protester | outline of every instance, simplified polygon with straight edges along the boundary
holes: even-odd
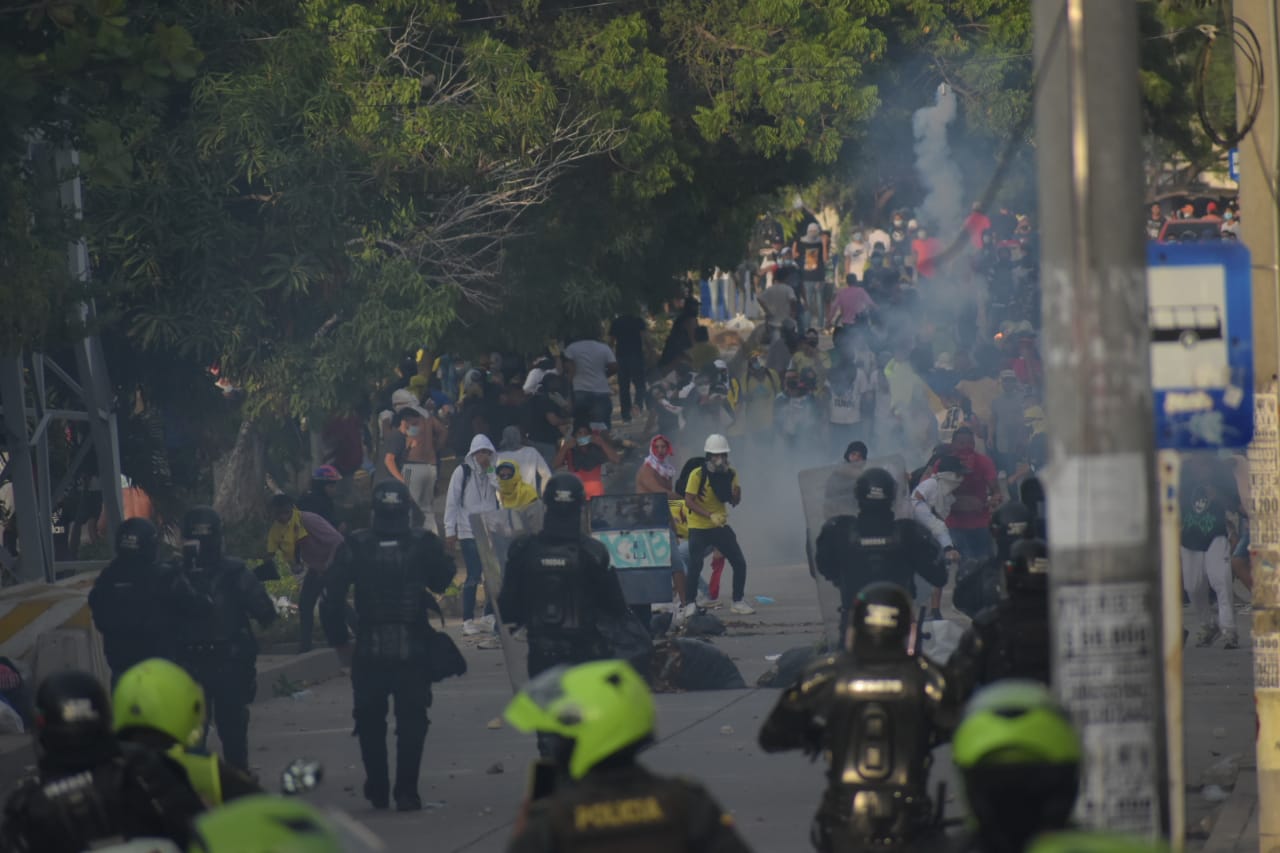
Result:
[[[733,530],[728,523],[728,509],[741,503],[742,495],[737,473],[729,464],[730,445],[723,435],[712,435],[705,442],[703,464],[690,474],[684,491],[685,504],[689,514],[690,556],[686,589],[696,589],[704,560],[711,549],[718,550],[727,558],[733,570],[733,602],[731,609],[734,614],[750,614],[755,612],[745,600],[746,560]],[[686,605],[685,616],[691,616],[696,610],[696,604]]]
[[[495,469],[498,499],[501,508],[511,510],[523,509],[537,502],[539,498],[536,489],[522,479],[519,464],[509,459],[498,459]]]
[[[966,426],[955,431],[951,444],[951,454],[956,457],[966,472],[962,482],[955,492],[951,511],[946,520],[953,542],[963,559],[981,561],[989,556],[991,549],[990,527],[992,502],[1001,502],[996,468],[991,459],[976,451],[974,432]]]
[[[421,519],[421,527],[433,533],[437,532],[434,504],[435,489],[438,472],[438,451],[447,441],[447,431],[440,421],[417,405],[407,405],[398,412],[400,423],[398,432],[394,433],[384,449],[384,464],[393,478],[405,484],[409,490]]]
[[[314,614],[324,583],[324,575],[344,541],[342,535],[320,515],[299,510],[291,497],[285,494],[277,494],[270,500],[269,509],[271,523],[267,536],[267,556],[302,577],[298,601],[300,636],[299,654],[306,653],[312,649]]]
[[[623,313],[616,317],[610,326],[609,333],[617,357],[620,412],[623,423],[630,423],[632,416],[632,389],[635,393],[635,405],[643,410],[646,397],[645,367],[648,326],[644,319],[634,314]]]
[[[594,333],[579,338],[564,349],[563,358],[567,375],[571,382],[573,394],[573,414],[575,419],[584,418],[599,428],[610,429],[612,422],[612,393],[608,378],[618,371],[617,358],[610,347],[597,339]]]
[[[552,469],[559,470],[562,466],[582,480],[587,501],[605,494],[603,478],[603,467],[606,462],[616,464],[620,461],[620,456],[611,443],[599,432],[593,430],[590,424],[583,422],[576,422],[571,436],[563,440],[552,464]]]
[[[466,570],[462,591],[463,634],[470,636],[493,630],[495,624],[491,602],[487,601],[482,626],[476,623],[475,614],[478,588],[483,578],[483,568],[471,523],[471,515],[499,509],[497,489],[494,481],[492,464],[495,451],[492,442],[482,434],[474,436],[467,457],[453,472],[447,489],[444,522],[446,541],[450,550],[461,554]]]
[[[525,445],[519,426],[509,426],[504,429],[497,456],[497,462],[510,461],[515,463],[523,481],[534,489],[535,495],[541,494],[542,487],[550,478],[552,473],[547,461],[536,447]]]
[[[331,465],[323,465],[313,471],[310,489],[298,498],[297,506],[300,511],[317,514],[341,533],[346,525],[337,518],[336,498],[339,486],[343,478],[337,468]]]

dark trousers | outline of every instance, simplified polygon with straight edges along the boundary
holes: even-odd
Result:
[[[646,393],[645,371],[643,359],[627,358],[619,358],[617,374],[621,417],[628,421],[631,417],[633,403],[632,392],[633,386],[635,391],[635,403],[638,408],[644,408]]]
[[[483,581],[483,564],[474,538],[463,538],[458,540],[460,550],[463,557],[466,570],[466,575],[462,590],[462,598],[463,620],[469,620],[474,619],[478,588]],[[493,613],[492,599],[486,590],[486,603],[484,614],[488,615]]]
[[[249,706],[256,694],[256,666],[251,662],[227,662],[221,665],[209,664],[196,667],[185,666],[204,691],[208,710],[202,741],[207,737],[209,721],[215,723],[222,746],[222,757],[230,764],[248,772],[248,744]]]
[[[745,579],[747,568],[745,558],[732,528],[727,526],[709,529],[689,528],[690,561],[687,570],[686,591],[697,591],[703,563],[708,553],[713,549],[719,551],[730,563],[733,575],[732,584],[734,602],[742,600],[745,592]]]
[[[389,698],[393,699],[396,722],[396,765],[394,796],[398,798],[417,796],[420,765],[429,723],[428,712],[432,699],[426,664],[420,661],[373,661],[356,659],[352,668],[352,679],[355,723],[366,776],[366,796],[385,800],[388,794],[387,712]]]
[[[313,570],[308,570],[303,576],[299,596],[300,653],[312,650],[314,618],[315,610],[320,599],[324,592],[325,580],[323,575]],[[345,608],[347,625],[354,632],[356,624],[355,611],[348,603]]]

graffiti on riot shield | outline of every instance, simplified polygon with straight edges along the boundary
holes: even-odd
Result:
[[[815,557],[817,538],[824,524],[834,516],[859,514],[854,490],[856,482],[863,471],[873,468],[882,468],[891,474],[898,485],[895,507],[895,517],[908,519],[911,514],[906,464],[901,456],[894,455],[870,460],[863,464],[839,464],[801,471],[798,476],[806,529],[806,552],[810,573],[816,584],[825,641],[831,647],[838,645],[841,618],[840,609],[841,598],[839,589],[816,571]]]
[[[505,665],[514,691],[518,691],[527,680],[526,646],[514,640],[498,608],[498,603],[508,552],[513,541],[520,536],[541,531],[545,508],[540,501],[520,510],[497,510],[471,515],[472,528],[482,565],[486,599],[493,604]]]
[[[590,535],[608,549],[612,566],[617,573],[627,603],[633,605],[669,602],[672,594],[671,581],[671,523],[667,496],[663,494],[636,494],[632,495],[605,495],[594,498],[588,505]]]

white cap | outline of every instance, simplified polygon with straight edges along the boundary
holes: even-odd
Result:
[[[402,388],[393,392],[391,399],[393,409],[398,411],[401,407],[413,405],[417,405],[419,402],[418,398],[411,391]]]
[[[704,454],[726,454],[730,452],[730,446],[725,436],[718,434],[711,434],[706,440],[704,447]]]

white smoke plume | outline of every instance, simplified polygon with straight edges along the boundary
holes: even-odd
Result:
[[[961,229],[965,216],[963,185],[960,169],[951,156],[947,138],[948,127],[957,115],[957,100],[954,92],[945,83],[939,86],[935,104],[918,109],[913,116],[917,172],[926,191],[926,196],[917,211],[917,218],[933,235],[947,240]]]

